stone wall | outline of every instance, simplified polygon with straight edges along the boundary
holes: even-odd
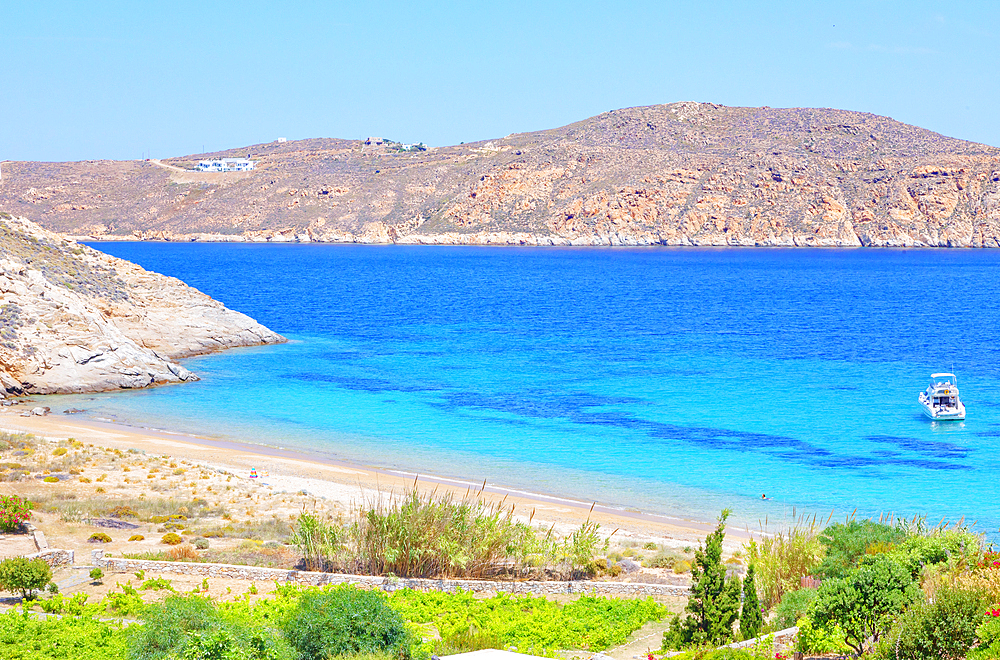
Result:
[[[70,550],[50,549],[46,549],[39,552],[24,556],[29,559],[41,558],[52,567],[67,565],[72,566],[74,563],[74,551]]]
[[[271,581],[309,586],[351,584],[365,588],[380,588],[387,591],[405,588],[420,590],[454,591],[458,589],[479,593],[546,594],[575,593],[611,596],[685,596],[690,592],[687,586],[635,583],[580,581],[493,581],[450,579],[399,578],[326,573],[222,564],[158,561],[103,557],[103,552],[95,549],[93,564],[109,572],[129,573],[141,571],[187,575],[210,578],[226,578],[253,581]]]

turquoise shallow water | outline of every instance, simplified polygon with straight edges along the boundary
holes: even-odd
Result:
[[[185,361],[203,380],[198,383],[105,395],[60,397],[54,408],[83,407],[87,415],[136,424],[298,449],[370,465],[426,472],[654,512],[710,519],[727,505],[741,522],[788,520],[797,513],[924,514],[932,521],[965,517],[995,537],[1000,522],[1000,506],[993,494],[1000,479],[996,445],[1000,435],[1000,337],[996,325],[1000,254],[986,251],[619,249],[594,250],[114,243],[95,247],[182,279],[291,338],[287,345],[241,350]],[[923,417],[915,399],[932,371],[955,369],[970,415],[965,423],[933,423]]]

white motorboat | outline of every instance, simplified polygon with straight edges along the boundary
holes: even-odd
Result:
[[[926,390],[920,393],[918,399],[926,415],[935,420],[964,420],[966,415],[965,405],[960,401],[956,375],[949,373],[936,373],[931,375],[931,383]]]

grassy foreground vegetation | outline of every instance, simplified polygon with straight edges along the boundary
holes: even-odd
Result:
[[[512,648],[549,657],[562,648],[597,652],[624,642],[628,635],[648,621],[661,619],[668,611],[651,600],[625,600],[585,597],[561,605],[543,598],[502,596],[483,599],[466,592],[448,593],[399,590],[391,595],[345,586],[326,588],[278,587],[273,597],[252,602],[248,594],[223,602],[195,594],[177,594],[165,588],[162,602],[147,604],[129,583],[96,604],[86,603],[87,598],[54,596],[45,609],[62,617],[38,620],[30,611],[0,613],[0,657],[33,660],[56,658],[152,660],[183,658],[187,660],[231,659],[294,660],[335,657],[416,659],[483,648]]]

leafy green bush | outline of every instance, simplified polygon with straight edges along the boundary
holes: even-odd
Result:
[[[917,534],[909,536],[892,548],[886,553],[909,569],[914,577],[918,576],[923,567],[943,563],[950,559],[961,560],[966,564],[975,564],[975,558],[980,555],[981,541],[979,537],[964,529],[952,529],[950,530],[935,530],[929,534]],[[871,561],[866,558],[862,561]]]
[[[100,584],[104,576],[102,569],[94,567],[89,573],[89,577],[96,583]]]
[[[434,624],[444,640],[455,639],[471,630],[500,639],[503,647],[514,646],[523,653],[548,654],[557,649],[576,648],[596,652],[624,643],[628,635],[650,621],[662,619],[668,612],[667,608],[648,599],[621,599],[584,596],[563,605],[538,597],[502,594],[486,599],[476,598],[473,593],[460,590],[454,593],[434,592],[420,592],[404,589],[393,593],[389,602],[406,620],[419,624]]]
[[[923,596],[907,568],[882,554],[869,563],[851,572],[845,577],[825,580],[819,587],[814,607],[813,618],[814,622],[828,629],[835,623],[844,631],[846,643],[859,654],[868,650],[868,640],[873,639],[876,643],[889,626],[893,618]]]
[[[19,529],[22,524],[30,519],[31,511],[33,507],[33,503],[27,499],[16,495],[7,496],[5,495],[0,495],[0,532],[11,532]]]
[[[903,541],[906,537],[905,531],[899,528],[869,520],[852,520],[847,523],[837,523],[824,529],[818,539],[825,549],[825,554],[813,573],[823,578],[835,578],[844,577],[859,564],[860,559],[871,549],[877,548],[882,550],[889,549],[892,545]]]
[[[850,649],[845,641],[845,635],[842,629],[834,624],[828,628],[824,626],[816,625],[808,615],[797,620],[795,624],[798,628],[795,650],[801,653],[844,653]]]
[[[143,581],[138,590],[155,590],[157,591],[162,590],[175,591],[170,580],[159,577],[156,578],[148,579]]]
[[[163,660],[177,658],[188,660],[292,660],[294,652],[274,630],[249,616],[238,616],[239,612],[218,609],[208,597],[171,595],[160,604],[147,606],[142,615],[144,625],[131,627],[129,631],[128,660]]]
[[[29,560],[24,557],[16,557],[0,561],[0,589],[12,592],[19,592],[24,600],[30,599],[36,590],[42,590],[51,580],[52,576],[51,569],[45,561],[39,558]]]
[[[388,606],[383,596],[379,592],[362,590],[351,587],[338,587],[330,590],[302,592],[296,607],[286,621],[284,627],[285,638],[297,651],[300,659],[324,658],[333,655],[365,653],[407,649],[409,638],[403,618]]]
[[[938,591],[933,603],[922,603],[908,610],[894,625],[892,631],[883,638],[879,648],[879,655],[887,660],[914,660],[964,657],[968,651],[977,641],[977,628],[983,621],[983,612],[989,603],[981,592],[945,588]]]
[[[808,613],[810,608],[816,597],[817,589],[803,588],[785,594],[775,611],[774,627],[778,630],[782,630],[797,625],[797,621]]]
[[[53,658],[80,660],[126,660],[126,635],[119,625],[89,617],[78,617],[74,616],[39,618],[11,611],[0,614],[0,657],[13,659],[40,660]]]
[[[102,532],[93,533],[89,538],[88,542],[104,543],[108,543],[112,542],[111,537],[107,534]]]
[[[203,550],[210,548],[210,543],[208,539],[204,538],[198,538],[193,541],[193,544],[196,549]]]
[[[977,636],[979,641],[979,645],[968,653],[967,660],[995,660],[1000,657],[1000,616],[994,616],[990,614],[985,622],[980,624],[977,630]]]

